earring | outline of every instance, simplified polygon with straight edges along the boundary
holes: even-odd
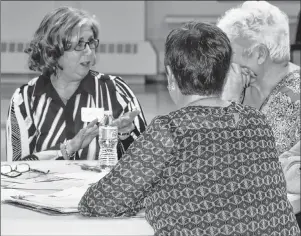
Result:
[[[175,89],[175,87],[173,83],[170,84],[169,83],[167,87],[168,91],[171,91]]]

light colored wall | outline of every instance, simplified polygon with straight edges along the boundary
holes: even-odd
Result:
[[[80,1],[81,7],[96,15],[101,25],[101,35],[100,33],[101,40],[108,41],[116,42],[121,41],[144,41],[145,37],[145,1]]]
[[[1,4],[1,40],[30,40],[42,19],[46,13],[60,6],[66,5],[86,10],[92,14],[95,14],[101,25],[100,41],[107,41],[115,42],[124,41],[144,41],[145,35],[145,1],[3,1]]]
[[[47,13],[61,6],[69,6],[85,10],[96,17],[100,24],[100,33],[99,37],[101,45],[103,45],[107,48],[105,52],[97,54],[97,63],[94,69],[101,71],[105,73],[123,75],[140,75],[140,83],[144,83],[144,77],[147,75],[153,75],[157,74],[157,56],[149,42],[145,42],[145,1],[47,1],[43,2],[35,1],[6,1],[2,3],[1,14],[1,40],[6,43],[6,49],[12,44],[11,51],[2,52],[1,59],[3,62],[1,68],[1,73],[29,73],[27,62],[28,55],[22,52],[13,51],[13,43],[24,43],[28,43],[32,38],[41,21]],[[128,45],[132,48],[137,48],[129,50],[125,50]],[[115,49],[108,52],[108,47]],[[117,51],[117,46],[122,46],[120,50]]]
[[[164,20],[166,16],[206,16],[218,18],[220,16],[227,10],[240,4],[244,2],[244,1],[182,1],[146,1],[147,16],[146,20],[147,24],[147,38],[154,39],[166,37],[166,29],[168,29],[168,26]],[[292,18],[296,18],[300,9],[300,1],[268,1],[272,4],[277,6]]]
[[[8,1],[1,1],[1,41],[6,40],[12,39],[23,40],[29,40],[33,35],[40,22],[44,16],[49,10],[54,8],[54,1],[47,1],[43,2],[39,1],[34,2]]]
[[[166,37],[172,28],[178,27],[180,24],[175,22],[171,24],[168,19],[172,18],[174,19],[179,18],[203,20],[206,21],[208,20],[213,23],[227,10],[244,2],[245,1],[147,1],[146,4],[147,13],[146,18],[146,39],[152,42],[158,54],[158,65],[160,74],[165,72],[163,63],[164,55],[164,45]],[[300,10],[300,1],[268,1],[272,4],[277,6],[289,16],[291,22],[290,25],[290,36],[291,42],[294,42],[296,37],[297,17]]]

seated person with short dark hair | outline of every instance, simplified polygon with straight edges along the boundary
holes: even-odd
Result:
[[[220,99],[224,83],[231,61],[232,50],[229,39],[218,27],[209,24],[192,22],[180,28],[175,29],[168,35],[165,46],[165,64],[167,72],[169,93],[179,109],[166,115],[155,117],[144,133],[133,142],[122,158],[112,171],[98,182],[89,187],[79,203],[79,211],[81,215],[108,217],[135,215],[138,210],[145,206],[146,219],[154,229],[156,236],[173,235],[291,235],[297,236],[300,232],[290,203],[287,197],[284,175],[276,153],[274,135],[263,114],[254,108]]]

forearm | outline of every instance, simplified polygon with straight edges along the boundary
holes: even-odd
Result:
[[[136,126],[135,128],[126,139],[120,140],[122,139],[119,139],[118,147],[118,158],[120,159],[122,156],[126,151],[129,147],[141,133],[140,132],[137,128]]]
[[[79,211],[82,215],[89,216],[104,216],[108,217],[121,216],[130,216],[134,215],[144,207],[144,199],[159,181],[166,163],[171,163],[173,155],[172,151],[174,144],[167,130],[158,125],[154,125],[155,121],[129,148],[126,153],[113,169],[110,173],[89,188],[82,198],[79,204]],[[154,138],[154,133],[158,134]]]
[[[100,181],[90,186],[79,202],[78,208],[81,215],[92,217],[113,217],[124,216],[128,217],[133,216],[142,209],[143,204],[139,202],[135,203],[134,198],[129,198],[127,191],[130,191],[129,187],[123,188],[126,187],[118,186],[118,187],[108,179],[112,179],[112,175],[108,174],[108,178],[104,181]]]
[[[139,115],[133,120],[134,128],[131,132],[130,130],[128,137],[124,138],[122,137],[124,136],[118,136],[120,137],[117,149],[118,149],[118,158],[120,159],[125,152],[130,146],[146,129],[146,122],[143,114],[141,110],[139,111],[141,111]],[[140,107],[139,107],[140,109],[142,108]]]
[[[61,150],[61,145],[60,143],[46,150],[41,151],[39,152],[35,152],[20,158],[21,161],[38,160],[64,160],[63,154]]]
[[[54,146],[51,147],[46,150],[35,152],[22,156],[16,160],[14,159],[12,160],[19,161],[25,161],[48,160],[68,160],[70,159],[70,155],[67,154],[72,154],[72,158],[75,154],[76,153],[70,151],[70,147],[68,145],[67,148],[67,153],[66,151],[66,147],[63,143],[59,143]]]

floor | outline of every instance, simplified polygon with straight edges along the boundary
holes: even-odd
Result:
[[[154,117],[158,115],[167,114],[171,111],[175,110],[176,108],[171,99],[169,95],[165,84],[161,82],[159,83],[152,83],[144,85],[140,84],[138,85],[134,84],[130,84],[130,86],[140,102],[146,118],[148,125]],[[6,160],[5,137],[5,126],[10,99],[12,95],[16,88],[20,87],[21,84],[20,79],[16,79],[16,76],[9,76],[1,75],[1,87],[0,91],[1,97],[1,160]],[[28,80],[29,76],[25,76],[25,84]],[[15,82],[9,82],[10,80]]]

